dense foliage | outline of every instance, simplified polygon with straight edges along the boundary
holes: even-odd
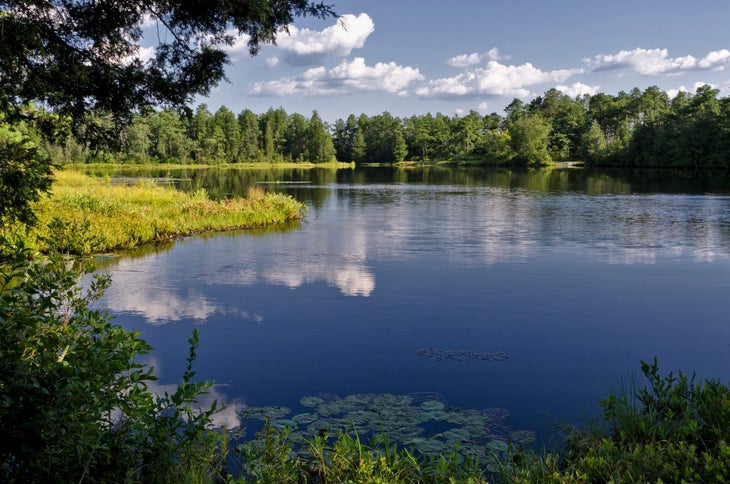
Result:
[[[295,16],[310,15],[321,17],[333,16],[332,7],[303,0],[242,0],[203,2],[187,0],[100,0],[91,2],[76,0],[2,0],[0,15],[0,112],[16,112],[29,102],[40,102],[57,113],[68,114],[75,124],[81,123],[90,112],[109,113],[116,119],[125,117],[144,106],[155,105],[185,106],[195,94],[205,94],[224,78],[224,68],[229,59],[225,49],[235,41],[234,33],[245,34],[251,54],[256,54],[260,44],[274,42],[277,34],[294,20]],[[158,32],[156,45],[150,59],[144,59],[140,52],[144,24],[155,23]]]
[[[704,86],[694,94],[680,93],[672,100],[656,87],[610,96],[602,93],[573,99],[554,88],[527,104],[515,99],[506,109],[504,117],[495,113],[483,115],[471,110],[467,115],[449,117],[439,113],[397,118],[386,112],[375,116],[351,115],[330,125],[324,122],[315,110],[309,119],[299,114],[289,114],[281,107],[258,115],[247,109],[236,115],[224,106],[212,114],[204,104],[192,114],[172,109],[148,111],[134,117],[129,125],[121,131],[121,143],[118,150],[103,153],[90,151],[87,145],[68,137],[65,144],[47,144],[46,149],[57,163],[90,159],[129,162],[243,163],[263,161],[324,162],[334,161],[390,163],[404,161],[521,166],[540,166],[555,161],[581,161],[593,166],[667,167],[684,168],[730,168],[730,99],[718,99],[718,91]]]
[[[52,181],[51,172],[52,168],[47,157],[40,150],[38,143],[26,134],[28,130],[24,123],[17,123],[13,126],[0,118],[0,201],[0,229],[15,219],[23,223],[32,223],[36,219],[31,207],[31,203],[39,200],[41,194],[48,191]]]
[[[190,475],[209,480],[221,469],[219,434],[206,429],[216,408],[200,411],[194,408],[194,401],[209,384],[192,382],[197,333],[193,334],[187,369],[174,394],[155,395],[148,385],[155,379],[150,368],[144,367],[134,359],[151,349],[137,334],[111,323],[107,315],[91,306],[109,281],[99,277],[82,291],[79,286],[79,273],[59,257],[31,260],[21,250],[8,256],[0,267],[0,433],[0,479],[4,482],[182,482]]]

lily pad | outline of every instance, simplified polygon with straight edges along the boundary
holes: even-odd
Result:
[[[306,425],[316,421],[319,417],[319,415],[315,413],[304,413],[293,416],[291,420],[292,420],[298,424],[302,425]]]
[[[423,414],[426,420],[442,421],[446,421],[449,417],[449,413],[445,411],[441,410],[435,411],[428,411]]]
[[[417,449],[420,453],[431,455],[435,455],[440,454],[448,450],[448,446],[443,442],[437,439],[433,438],[421,438],[419,439],[411,439],[408,443]]]
[[[280,419],[291,413],[290,408],[279,406],[270,406],[268,407],[259,407],[244,409],[243,415],[250,418],[262,420],[268,420],[266,419],[275,420]]]
[[[503,453],[507,451],[509,447],[507,443],[503,441],[499,440],[491,440],[487,445],[487,447],[491,450],[495,452]]]
[[[432,400],[428,400],[430,401],[423,402],[420,406],[423,410],[428,412],[433,411],[439,411],[444,409],[445,405],[443,403],[436,401]]]
[[[475,410],[451,407],[441,395],[433,393],[399,395],[387,394],[356,394],[343,397],[321,394],[303,397],[300,402],[307,410],[288,418],[292,411],[285,407],[268,407],[247,410],[248,417],[271,421],[272,427],[289,430],[289,439],[295,452],[306,452],[306,443],[314,435],[326,433],[330,439],[335,439],[339,432],[357,433],[358,437],[366,440],[382,434],[391,443],[408,446],[425,455],[438,456],[456,450],[462,456],[471,455],[484,465],[489,465],[495,453],[504,453],[508,447],[505,442],[527,443],[534,439],[534,433],[527,431],[510,431],[503,425],[508,412],[502,409]]]
[[[295,421],[287,419],[279,419],[272,421],[272,425],[276,428],[297,428],[297,424]]]
[[[446,350],[437,348],[424,348],[416,351],[419,356],[422,356],[435,361],[439,361],[447,359],[462,360],[468,358],[486,361],[505,361],[509,359],[509,356],[503,352],[481,352],[459,349]]]
[[[457,429],[453,429],[445,432],[444,431],[442,435],[446,442],[453,444],[465,442],[469,440],[471,436],[469,432],[462,428]]]
[[[301,404],[306,407],[315,407],[325,402],[322,398],[321,398],[313,396],[304,396],[300,401]]]

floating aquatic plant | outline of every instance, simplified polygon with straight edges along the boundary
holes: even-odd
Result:
[[[269,419],[272,420],[276,420],[281,419],[291,413],[290,409],[286,407],[276,406],[270,406],[266,407],[248,407],[242,412],[242,416],[254,419],[265,420]]]
[[[309,424],[315,421],[319,418],[319,415],[315,413],[302,413],[292,417],[292,420],[298,424],[304,425]]]
[[[526,430],[511,431],[503,424],[509,412],[498,408],[484,410],[464,409],[449,406],[442,396],[434,393],[400,395],[390,394],[357,394],[341,398],[335,395],[306,396],[299,401],[308,410],[290,417],[291,410],[285,407],[270,407],[247,409],[244,413],[244,417],[270,422],[275,428],[287,429],[290,442],[302,446],[316,435],[356,432],[360,438],[369,435],[385,435],[390,442],[409,448],[428,456],[439,456],[457,449],[463,456],[470,455],[486,466],[493,464],[495,455],[507,452],[509,441],[521,445],[529,444],[535,440],[535,433]]]
[[[312,396],[306,396],[301,399],[300,402],[303,406],[308,407],[315,407],[320,404],[324,402],[324,400],[320,398]]]
[[[478,352],[460,349],[454,350],[446,350],[435,348],[424,348],[416,351],[418,355],[437,361],[448,359],[462,360],[468,358],[486,361],[505,361],[510,358],[505,352]]]
[[[442,403],[438,401],[433,400],[429,400],[421,404],[420,406],[423,410],[427,412],[440,411],[444,409],[445,405]]]

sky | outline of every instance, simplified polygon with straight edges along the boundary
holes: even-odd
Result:
[[[730,2],[698,0],[692,2],[669,0],[615,0],[607,3],[584,0],[452,0],[448,1],[412,0],[330,0],[339,17],[326,19],[297,18],[287,33],[280,33],[276,46],[264,46],[256,57],[250,57],[244,39],[228,50],[232,61],[226,72],[228,78],[204,98],[195,98],[194,105],[205,103],[213,113],[222,105],[237,113],[247,108],[258,114],[272,108],[284,108],[289,114],[298,113],[309,116],[315,109],[325,121],[332,122],[352,114],[376,115],[387,111],[397,117],[440,113],[450,116],[463,115],[471,111],[504,114],[504,108],[516,97],[527,102],[555,87],[572,96],[602,92],[610,95],[655,85],[673,96],[680,90],[694,92],[697,86],[708,84],[720,90],[720,96],[730,96]]]

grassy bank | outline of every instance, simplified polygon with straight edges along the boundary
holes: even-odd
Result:
[[[28,246],[41,251],[56,250],[66,253],[80,255],[124,249],[190,234],[208,231],[220,231],[258,227],[298,220],[301,216],[303,205],[286,195],[266,192],[260,187],[251,187],[247,198],[212,201],[203,190],[187,193],[148,182],[131,185],[121,185],[90,177],[73,171],[64,170],[58,172],[49,196],[37,203],[34,209],[38,222],[35,229],[26,233],[19,227],[11,227],[5,230],[13,239],[23,239]]]

